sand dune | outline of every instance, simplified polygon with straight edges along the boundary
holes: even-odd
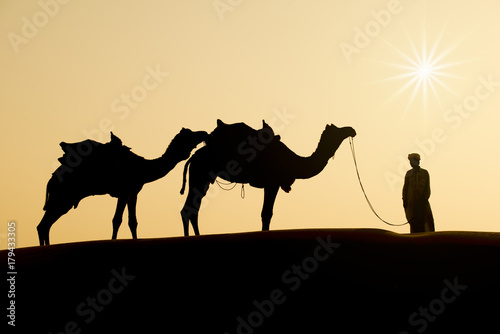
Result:
[[[500,233],[456,232],[438,232],[429,234],[405,235],[375,229],[307,229],[190,237],[86,242],[16,249],[16,329],[36,333],[133,333],[161,332],[176,333],[358,333],[484,333],[498,330],[500,290]],[[1,251],[2,258],[6,259],[6,251]]]

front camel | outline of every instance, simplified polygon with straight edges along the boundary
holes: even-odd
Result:
[[[245,184],[264,189],[264,201],[261,214],[263,231],[269,230],[275,199],[280,188],[287,192],[291,191],[291,186],[296,179],[308,179],[320,173],[345,139],[356,135],[355,129],[348,127],[339,128],[332,124],[326,126],[321,136],[317,149],[308,157],[302,157],[297,155],[281,142],[280,137],[275,135],[271,127],[264,122],[261,130],[255,130],[243,123],[226,124],[218,119],[216,129],[212,132],[206,142],[206,146],[196,151],[186,163],[184,170],[184,180],[181,194],[183,194],[186,181],[186,174],[189,167],[189,188],[186,200],[181,213],[185,237],[189,235],[189,222],[193,228],[195,235],[199,235],[198,216],[202,200],[206,194],[210,185],[219,177],[227,181]]]

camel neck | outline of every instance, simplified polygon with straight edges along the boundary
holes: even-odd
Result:
[[[327,144],[320,142],[316,150],[308,157],[300,157],[299,155],[297,161],[291,166],[294,170],[294,175],[295,173],[297,179],[307,179],[315,176],[321,172],[325,167],[330,159],[334,154],[328,152],[332,152],[332,148],[325,147]],[[340,143],[334,148],[333,152],[335,152],[338,147]]]
[[[167,174],[183,159],[179,157],[176,153],[168,149],[161,157],[154,159],[149,160],[145,160],[145,169],[144,173],[145,177],[145,183],[152,182],[157,180],[163,177]]]

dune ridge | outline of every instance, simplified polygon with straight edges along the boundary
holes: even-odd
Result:
[[[16,287],[16,329],[45,333],[83,333],[151,331],[226,333],[328,332],[353,333],[380,331],[387,333],[436,333],[473,331],[479,333],[496,328],[500,295],[498,261],[500,257],[500,233],[455,231],[408,235],[373,229],[305,229],[169,238],[95,241],[16,249],[17,272]]]

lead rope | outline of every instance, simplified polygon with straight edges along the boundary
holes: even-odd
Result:
[[[390,223],[380,217],[375,210],[373,206],[368,198],[364,188],[360,177],[356,158],[355,153],[354,145],[352,137],[349,137],[349,141],[353,158],[357,176],[358,178],[359,183],[365,198],[370,208],[377,218],[381,220],[383,222],[389,225],[394,226],[403,226],[409,223],[410,222],[406,222],[402,224],[396,224]]]

